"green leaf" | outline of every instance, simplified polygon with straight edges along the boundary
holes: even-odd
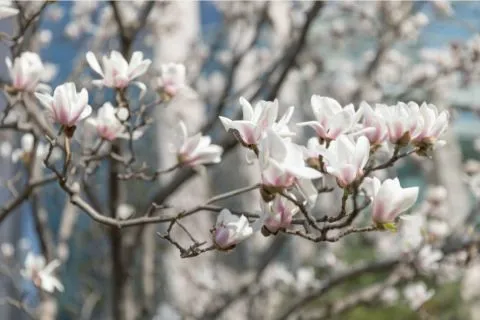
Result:
[[[382,224],[382,227],[387,230],[391,232],[397,232],[397,227],[395,223],[393,222],[389,223],[386,223]]]

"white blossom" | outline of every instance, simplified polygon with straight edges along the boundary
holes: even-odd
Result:
[[[127,87],[132,81],[145,73],[152,61],[148,59],[143,59],[143,53],[139,51],[134,52],[129,62],[127,62],[123,56],[118,51],[112,50],[109,57],[105,56],[102,57],[102,68],[95,56],[91,51],[86,54],[86,58],[89,65],[96,73],[104,78],[101,80],[94,80],[93,83],[97,85],[102,85],[113,88],[118,88],[122,89]]]
[[[311,98],[311,103],[313,112],[316,118],[316,121],[309,121],[296,124],[300,126],[311,126],[316,132],[318,137],[327,140],[334,140],[342,134],[350,133],[355,127],[361,115],[359,112],[355,112],[354,107],[352,104],[343,107],[335,100],[331,98],[314,95]]]
[[[41,78],[44,71],[44,67],[42,62],[38,54],[31,52],[28,51],[24,52],[12,62],[10,57],[6,57],[5,61],[12,81],[12,85],[16,90],[23,91],[27,91],[32,92],[36,90]]]
[[[227,131],[233,129],[237,131],[244,145],[250,146],[257,145],[264,136],[266,132],[270,127],[283,137],[293,136],[295,134],[289,130],[288,125],[294,111],[294,106],[289,107],[287,111],[277,123],[276,121],[278,114],[278,101],[260,101],[253,107],[245,98],[241,97],[239,101],[242,107],[243,115],[243,120],[232,120],[228,118],[220,116],[220,120]]]
[[[417,199],[419,189],[418,187],[402,188],[398,179],[399,178],[384,180],[381,184],[377,177],[370,179],[366,178],[366,182],[371,184],[372,195],[373,199],[372,218],[374,222],[382,224],[394,222],[397,216],[403,212],[404,212],[414,205]]]
[[[405,143],[404,139],[408,139],[407,144],[409,141],[409,135],[415,127],[416,121],[414,110],[410,108],[407,104],[399,102],[398,104],[391,106],[386,105],[382,104],[377,104],[375,111],[377,112],[385,119],[388,130],[388,137],[390,142],[394,144],[401,143]]]
[[[195,167],[200,165],[220,162],[223,151],[222,147],[211,143],[211,138],[208,136],[203,136],[199,133],[191,137],[189,135],[186,127],[183,121],[180,121],[178,125],[179,133],[178,141],[173,147],[178,159],[179,163],[186,166]]]
[[[323,157],[325,162],[325,169],[328,173],[336,178],[338,183],[342,188],[346,187],[363,175],[363,170],[369,158],[370,148],[370,144],[367,138],[361,135],[356,142],[353,141],[345,135],[340,135],[336,140],[332,141],[327,149],[323,149],[320,153]]]
[[[386,123],[386,121],[382,115],[374,111],[368,103],[362,102],[360,106],[363,116],[363,125],[365,129],[368,129],[364,134],[368,139],[371,145],[378,145],[384,142],[388,137],[388,129]]]
[[[35,93],[36,96],[45,107],[50,118],[55,122],[67,127],[72,127],[76,125],[78,121],[83,120],[91,114],[92,110],[91,106],[88,103],[88,91],[84,88],[79,92],[76,91],[76,85],[72,82],[68,82],[55,88],[53,96],[47,94]]]
[[[243,215],[239,217],[233,214],[227,209],[223,209],[217,218],[216,224],[213,233],[213,240],[216,246],[222,249],[229,249],[245,239],[249,237],[253,234],[253,228],[249,224],[247,218]]]
[[[110,102],[106,102],[102,107],[100,107],[95,118],[91,117],[85,121],[86,123],[92,126],[96,129],[98,135],[104,139],[112,141],[118,138],[128,139],[131,136],[126,131],[125,127],[120,120],[122,120],[123,115],[121,111],[124,110],[129,111],[125,108],[121,108],[116,110]],[[144,131],[138,129],[132,133],[132,139],[135,140],[141,137]],[[127,119],[123,119],[124,122]]]
[[[299,212],[299,207],[289,200],[284,197],[280,196],[276,196],[274,200],[269,203],[265,205],[266,212],[262,213],[266,215],[264,223],[264,227],[270,232],[275,233],[280,229],[285,229],[289,227],[292,221],[293,216]]]
[[[262,171],[262,183],[267,186],[284,188],[292,186],[299,179],[316,179],[321,177],[322,173],[305,165],[303,154],[303,148],[283,138],[272,128],[267,130],[266,136],[261,142],[259,149],[260,166]]]
[[[420,107],[415,103],[411,102],[408,106],[414,110],[414,116],[417,122],[415,129],[411,134],[411,140],[414,144],[423,145],[423,144],[432,145],[436,143],[444,144],[444,141],[438,141],[438,139],[446,130],[448,126],[449,114],[445,110],[439,113],[436,106],[432,104],[423,103]]]
[[[186,69],[183,64],[173,63],[169,63],[167,64],[162,64],[160,67],[160,75],[157,79],[157,85],[160,90],[166,95],[166,98],[170,99],[178,94],[181,89],[187,88],[186,81]]]

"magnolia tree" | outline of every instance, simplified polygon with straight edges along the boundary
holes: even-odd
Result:
[[[25,241],[1,244],[3,277],[12,287],[0,301],[34,318],[181,319],[311,319],[332,319],[364,305],[373,309],[401,305],[426,319],[434,317],[428,303],[448,283],[458,283],[469,265],[474,265],[479,239],[473,224],[477,211],[468,212],[468,185],[478,197],[479,165],[471,161],[464,173],[458,146],[450,126],[457,113],[450,97],[473,86],[478,77],[479,38],[437,49],[423,48],[420,39],[429,19],[452,18],[455,12],[448,2],[339,2],[222,2],[215,4],[222,17],[223,27],[201,40],[179,32],[196,23],[183,18],[198,10],[198,3],[156,2],[77,2],[67,6],[49,1],[5,4],[0,7],[0,17],[16,26],[14,33],[1,36],[11,53],[4,59],[8,73],[2,85],[6,103],[0,118],[2,162],[16,169],[10,177],[1,177],[11,198],[0,206],[0,224],[13,221],[21,204],[30,203],[34,229],[30,242],[39,241],[39,251]],[[74,64],[71,74],[52,88],[52,76],[60,61],[43,62],[41,48],[48,48],[58,30],[42,29],[45,21],[58,22],[68,11],[70,21],[58,37],[75,45],[75,56],[64,57]],[[424,191],[399,177],[396,169],[407,161],[417,165],[430,184]],[[149,56],[170,57],[170,61],[157,61]],[[251,183],[230,188],[237,180]],[[241,196],[240,206],[228,201]],[[462,108],[471,109],[469,101]]]

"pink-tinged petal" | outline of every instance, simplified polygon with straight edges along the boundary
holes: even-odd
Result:
[[[318,136],[325,139],[329,137],[328,136],[327,132],[323,126],[317,121],[309,121],[307,122],[297,123],[298,126],[309,126],[313,128]]]
[[[336,150],[338,158],[339,159],[343,162],[350,163],[352,163],[354,158],[355,150],[355,144],[345,135],[340,135],[336,140]]]
[[[239,102],[242,107],[243,116],[243,120],[250,121],[254,120],[253,119],[254,114],[253,109],[251,105],[244,97],[240,97],[239,100]]]
[[[294,106],[290,106],[282,117],[277,123],[279,125],[287,125],[290,121],[293,115],[295,108]]]
[[[230,130],[232,127],[232,123],[234,122],[230,119],[222,116],[219,116],[219,118],[226,131]]]
[[[347,130],[351,128],[352,122],[352,115],[348,112],[344,110],[336,114],[330,119],[328,132],[327,134],[330,139],[336,139],[339,135]]]
[[[430,134],[429,132],[430,137],[438,138],[447,128],[448,126],[448,112],[444,111],[439,115],[439,116],[436,121],[436,122],[432,128]]]
[[[393,143],[397,143],[400,138],[406,133],[405,127],[404,126],[400,120],[396,120],[389,129],[389,133],[390,141]]]
[[[310,179],[298,179],[297,181],[297,185],[302,194],[307,201],[308,205],[310,206],[314,206],[317,200],[318,196],[318,192],[314,185]]]
[[[141,76],[141,75],[145,74],[152,61],[149,59],[145,59],[147,60],[142,61],[136,68],[130,71],[129,70],[128,76],[130,80],[134,79]]]
[[[362,136],[360,137],[359,137],[356,143],[355,150],[355,154],[354,165],[360,170],[364,168],[369,158],[370,149],[370,145],[369,141],[366,137]]]
[[[338,178],[342,184],[343,188],[344,187],[351,184],[357,177],[357,171],[355,167],[352,165],[348,164],[340,168],[340,169]]]
[[[196,154],[195,155],[194,153],[192,158],[187,158],[186,161],[189,166],[196,166],[204,164],[209,164],[220,163],[221,161],[221,155],[224,149],[219,146],[215,145],[212,145],[207,148],[209,149],[204,149],[203,151]]]
[[[199,136],[201,137],[193,143],[196,144],[191,146],[194,149],[189,149],[189,151],[185,153],[195,155],[202,152],[209,146],[211,142],[211,138],[208,136],[202,136],[201,133],[199,133],[192,138]],[[186,144],[190,146],[189,143]]]
[[[373,117],[374,118],[375,118],[375,114],[372,107],[367,103],[364,101],[363,100],[360,104],[359,110],[360,111],[362,116],[363,114],[364,122],[369,123],[371,123]]]
[[[278,112],[278,103],[277,101],[273,102],[270,102],[262,101],[263,108],[257,123],[256,131],[257,135],[265,131],[272,126],[275,122]]]
[[[56,114],[55,112],[56,120],[56,121],[63,125],[67,126],[71,126],[70,122],[69,121],[69,115],[68,110],[64,108],[59,108],[61,109],[56,109]]]
[[[113,66],[115,69],[126,73],[126,72],[128,69],[128,63],[125,59],[121,53],[115,50],[112,50],[110,54],[110,60],[112,64],[112,68]]]
[[[257,139],[255,135],[255,125],[248,121],[233,121],[227,118],[223,117],[219,117],[224,127],[227,131],[231,129],[234,129],[238,131],[244,143],[249,144],[255,144],[257,143]]]
[[[270,129],[269,129],[267,133],[266,139],[267,147],[269,154],[269,156],[274,158],[284,160],[287,155],[288,151],[284,141],[274,130]]]
[[[328,97],[324,97],[317,95],[312,95],[311,100],[312,109],[317,119],[322,122],[323,114],[327,114],[327,116],[331,116],[341,111],[342,107],[336,100]]]
[[[129,65],[131,68],[135,68],[137,66],[142,62],[143,58],[143,52],[139,51],[135,51],[130,59]]]
[[[91,115],[92,111],[92,107],[90,105],[86,105],[83,109],[83,110],[78,118],[77,122],[78,121],[80,121],[86,118]]]
[[[377,223],[384,223],[391,222],[388,217],[388,213],[386,210],[385,206],[385,202],[377,201],[379,202],[374,202],[372,212],[372,220]]]
[[[383,183],[379,189],[377,194],[374,198],[373,205],[373,216],[376,217],[380,216],[384,218],[390,216],[390,213],[395,209],[394,205],[395,201],[399,195],[395,194],[395,182],[390,179],[386,179]]]
[[[215,230],[215,236],[214,240],[216,245],[221,248],[226,248],[230,247],[233,243],[230,243],[230,231],[225,227],[220,227]]]
[[[194,136],[190,137],[187,138],[185,142],[182,146],[180,150],[180,153],[187,155],[191,154],[197,147],[199,142],[200,142],[201,136],[202,138],[201,133],[199,133]]]
[[[96,57],[93,52],[89,51],[88,53],[87,51],[86,58],[87,62],[89,65],[95,72],[103,77],[104,75],[104,74],[100,65]]]
[[[415,203],[418,197],[419,188],[417,187],[411,187],[409,188],[404,188],[401,192],[401,199],[402,200],[397,203],[396,203],[399,214],[400,213],[404,212],[412,207]]]
[[[287,171],[294,175],[298,178],[311,179],[317,179],[323,176],[324,175],[320,172],[312,168],[308,167],[289,167],[288,166]]]

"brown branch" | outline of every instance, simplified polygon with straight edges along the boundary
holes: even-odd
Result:
[[[46,177],[38,180],[34,180],[30,181],[22,193],[15,198],[11,200],[5,205],[0,209],[0,223],[16,208],[26,200],[27,200],[33,190],[36,188],[57,180],[57,177],[54,175],[50,175]]]

